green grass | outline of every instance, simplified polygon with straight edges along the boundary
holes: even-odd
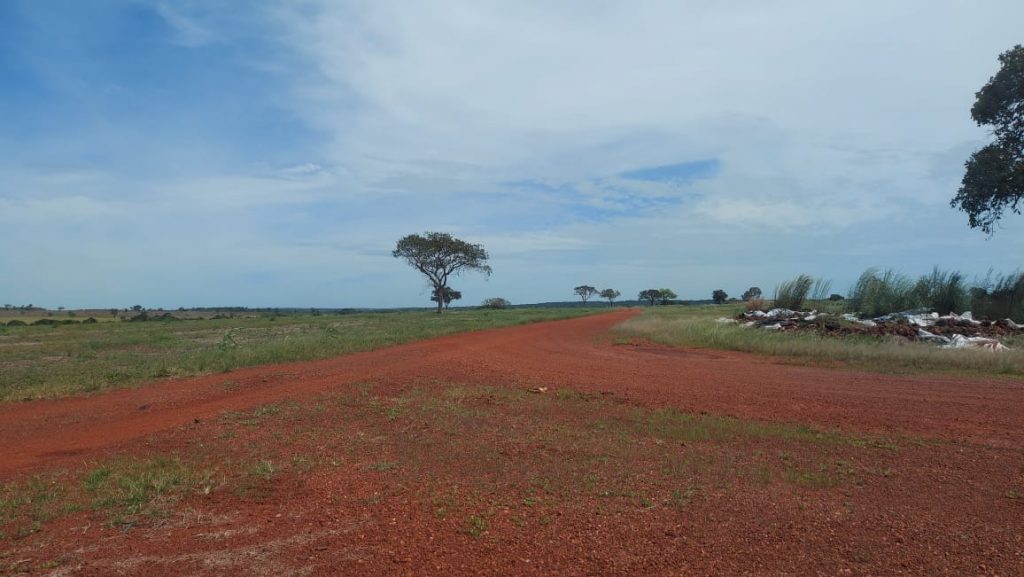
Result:
[[[146,459],[132,459],[116,458],[83,471],[73,472],[65,471],[38,475],[23,481],[10,482],[0,487],[0,538],[20,539],[39,531],[46,522],[65,515],[82,511],[93,511],[101,514],[105,522],[112,525],[130,524],[141,518],[164,517],[172,511],[180,498],[192,494],[209,495],[223,482],[213,468],[204,468],[176,457],[158,456]]]
[[[719,317],[734,317],[742,308],[737,305],[694,307],[656,307],[646,310],[644,314],[617,326],[614,331],[618,341],[645,339],[666,345],[696,347],[740,351],[794,359],[798,362],[831,366],[848,366],[865,370],[890,373],[952,373],[978,375],[1024,375],[1024,336],[1007,339],[1003,342],[1014,350],[995,353],[979,350],[944,350],[925,343],[899,342],[890,339],[869,337],[824,337],[810,333],[787,333],[767,331],[716,322]]]
[[[441,316],[430,312],[370,313],[315,316],[310,315],[136,323],[108,322],[87,325],[0,327],[0,401],[48,398],[134,386],[154,379],[223,372],[242,367],[326,358],[353,352],[364,351],[447,334],[580,316],[606,310],[596,307],[592,309],[534,309],[450,311]]]

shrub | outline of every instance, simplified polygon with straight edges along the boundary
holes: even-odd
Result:
[[[15,319],[8,321],[6,326],[10,327],[17,326],[28,326],[26,325],[28,324],[21,320]]]
[[[481,305],[481,308],[490,309],[506,309],[512,306],[511,302],[503,298],[496,297],[486,299]]]

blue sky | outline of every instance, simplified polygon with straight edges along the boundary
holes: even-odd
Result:
[[[0,302],[51,306],[269,306],[380,307],[430,304],[423,280],[389,254],[397,239],[410,232],[445,231],[487,247],[495,275],[457,279],[468,305],[496,295],[518,303],[571,299],[576,284],[616,288],[629,297],[648,287],[673,287],[683,298],[706,298],[719,287],[736,296],[752,285],[769,288],[802,272],[825,277],[842,293],[867,266],[893,267],[916,276],[938,265],[978,276],[1022,267],[1024,217],[1008,216],[993,238],[967,228],[966,218],[949,207],[968,155],[988,137],[968,116],[975,93],[996,70],[998,54],[1023,41],[1024,4],[1014,0],[986,2],[986,10],[955,1],[761,2],[502,2],[439,0],[429,3],[272,0],[263,2],[11,0],[0,4],[0,219],[6,251],[0,251]]]

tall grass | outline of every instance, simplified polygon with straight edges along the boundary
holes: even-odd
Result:
[[[805,274],[802,274],[793,279],[785,281],[776,286],[775,290],[774,303],[774,307],[796,310],[801,309],[815,282],[813,278]]]
[[[825,301],[828,297],[832,284],[830,280],[819,278],[815,278],[805,274],[802,274],[794,278],[778,284],[775,288],[773,307],[794,310],[801,310],[808,300],[815,301]],[[748,306],[748,308],[762,308],[758,307]],[[758,299],[758,303],[763,302]]]
[[[890,269],[871,268],[865,271],[851,290],[847,302],[849,310],[871,317],[902,311],[922,308],[945,314],[972,311],[979,317],[993,319],[1011,318],[1024,321],[1024,275],[1018,272],[1005,275],[989,275],[984,279],[971,283],[958,271],[948,271],[935,267],[931,273],[922,276],[915,282],[910,277]]]
[[[922,276],[916,284],[912,292],[912,297],[916,300],[915,305],[929,308],[943,315],[955,312],[963,312],[971,308],[971,301],[969,288],[964,281],[964,277],[957,271],[944,271],[935,266],[931,274]]]
[[[1024,323],[1024,274],[1017,272],[1006,275],[998,275],[993,278],[991,274],[970,290],[973,310],[982,316],[995,319],[1002,318],[1011,318]]]
[[[878,316],[894,312],[902,311],[914,308],[919,305],[919,301],[914,292],[916,285],[908,276],[890,269],[881,271],[877,268],[870,268],[863,272],[852,289],[847,300],[848,306],[853,310],[868,316]]]

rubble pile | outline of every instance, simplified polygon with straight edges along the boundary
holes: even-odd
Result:
[[[904,311],[870,319],[862,319],[850,313],[840,315],[814,311],[799,311],[777,308],[766,312],[760,310],[748,311],[735,318],[720,318],[717,322],[778,331],[810,331],[829,336],[863,335],[876,336],[890,335],[909,340],[935,343],[943,348],[980,348],[994,351],[1009,350],[999,339],[1024,334],[1024,326],[1008,319],[994,321],[974,319],[971,313],[942,315],[926,310]]]

